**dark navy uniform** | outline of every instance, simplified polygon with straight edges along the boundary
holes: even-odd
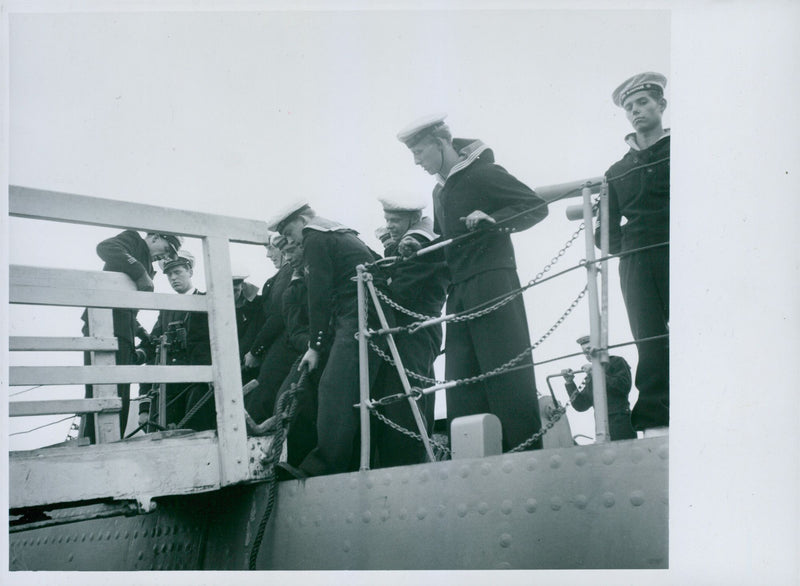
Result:
[[[453,139],[453,145],[462,158],[450,171],[449,176],[436,187],[433,195],[435,218],[434,230],[445,238],[458,237],[468,232],[462,218],[479,209],[498,222],[516,216],[515,220],[498,229],[479,228],[474,235],[443,249],[452,282],[448,292],[447,313],[452,314],[472,309],[520,287],[510,232],[528,228],[543,219],[548,213],[545,202],[530,189],[494,162],[493,152],[479,141]],[[500,309],[477,319],[448,323],[446,341],[446,379],[451,380],[475,376],[498,367],[521,353],[531,345],[523,296],[519,296]],[[532,360],[530,352],[518,365],[531,366],[447,391],[447,415],[450,422],[455,418],[480,413],[494,413],[502,422],[504,451],[514,448],[540,430],[541,426]],[[531,448],[542,447],[539,439]]]
[[[103,271],[123,272],[135,281],[145,275],[152,278],[155,274],[151,261],[150,251],[146,242],[136,231],[127,230],[117,235],[103,241],[97,245],[96,252],[104,262]],[[118,341],[118,349],[115,354],[117,366],[136,364],[135,343],[136,330],[140,327],[136,318],[138,309],[112,309],[113,323],[113,333]],[[123,434],[127,424],[130,400],[130,384],[117,384],[117,394],[122,400],[122,409],[120,413],[120,429]],[[88,416],[85,420],[84,435],[94,441],[94,417]],[[88,315],[85,311],[82,317],[84,323],[83,334],[88,337]],[[86,385],[86,398],[92,397],[92,385]],[[84,364],[91,364],[89,353],[84,354]]]
[[[609,361],[605,368],[605,376],[610,440],[636,439],[637,435],[631,424],[631,414],[628,399],[632,384],[630,367],[623,357],[616,356],[609,356]],[[593,406],[593,386],[590,372],[587,376],[584,388],[572,399],[571,404],[576,411],[582,412],[586,411]],[[571,397],[578,389],[572,380],[567,380],[564,386]]]
[[[609,183],[609,220],[610,252],[617,253],[669,241],[670,136],[668,134],[647,149],[638,149],[633,134],[626,138],[631,150],[605,173]],[[621,288],[632,333],[635,340],[669,333],[669,246],[662,246],[621,257],[619,267]],[[640,394],[632,413],[633,427],[638,430],[669,425],[669,345],[666,339],[637,344],[638,361],[635,382]],[[620,227],[623,216],[628,222]],[[595,238],[599,245],[599,233]]]
[[[203,312],[191,312],[176,310],[161,310],[150,335],[150,341],[139,346],[145,351],[148,363],[153,364],[157,361],[156,351],[160,337],[171,329],[177,328],[185,330],[185,340],[168,347],[166,365],[211,365],[210,337],[207,314]],[[171,404],[167,406],[166,420],[167,424],[178,424],[186,414],[202,397],[210,389],[207,383],[173,383],[166,385],[166,401]],[[215,428],[216,422],[213,397],[187,422],[186,427],[198,430]],[[153,414],[157,412],[158,401],[152,401],[150,407]],[[193,294],[200,295],[206,294],[195,290]]]
[[[388,282],[387,291],[390,298],[403,307],[420,314],[435,317],[440,316],[445,300],[449,274],[443,259],[432,261],[423,257],[397,263],[383,270]],[[424,446],[420,441],[399,432],[379,421],[372,426],[375,447],[373,467],[384,467],[413,464],[425,462],[427,458]],[[442,339],[442,325],[419,329],[415,334],[401,333],[393,336],[405,369],[434,379],[433,364],[441,349]],[[405,392],[395,366],[384,362],[372,390],[372,398],[376,399]],[[407,400],[380,407],[381,412],[389,419],[407,429],[418,432],[418,427]],[[404,236],[413,238],[423,245],[435,239],[430,218],[423,218],[418,224],[410,228]],[[428,435],[433,430],[435,397],[432,393],[419,398],[417,404],[425,422]],[[395,311],[395,322],[397,326],[407,325],[419,320],[400,311]],[[384,251],[385,256],[396,256],[398,242],[391,242]],[[410,386],[423,388],[429,385],[409,376]]]
[[[309,476],[338,473],[358,469],[359,415],[354,405],[359,402],[359,373],[358,342],[355,336],[358,330],[357,305],[357,287],[353,279],[357,265],[371,262],[378,257],[359,239],[354,231],[329,220],[315,217],[303,228],[304,257],[307,268],[307,281],[309,304],[309,348],[321,352],[330,347],[327,363],[321,373],[318,388],[317,445],[300,463],[299,468]],[[374,376],[381,359],[371,352],[370,359],[370,373]]]
[[[262,292],[263,302],[262,312],[265,317],[262,325],[251,346],[250,353],[262,359],[257,379],[259,385],[247,398],[245,404],[247,409],[254,421],[260,422],[272,415],[278,391],[297,356],[297,352],[291,349],[287,342],[285,323],[282,313],[282,298],[291,278],[292,268],[286,263],[267,281]]]

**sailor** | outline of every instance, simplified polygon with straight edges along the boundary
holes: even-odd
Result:
[[[628,398],[631,388],[631,370],[626,360],[619,356],[612,355],[604,366],[605,376],[609,433],[611,441],[637,438],[637,436],[631,424],[631,414]],[[582,370],[587,373],[584,386],[579,393],[574,381],[574,373],[570,368],[560,371],[565,380],[565,387],[571,399],[571,403],[574,409],[579,412],[584,412],[593,406],[593,389],[590,365],[585,365]],[[576,339],[587,359],[591,360],[592,356],[589,335]]]
[[[176,254],[182,243],[182,237],[171,234],[149,232],[143,239],[137,231],[126,230],[115,236],[104,240],[97,245],[96,252],[104,262],[103,271],[123,272],[132,279],[139,291],[154,291],[152,277],[156,274],[151,263]],[[135,340],[137,332],[141,330],[136,318],[138,310],[117,308],[112,310],[113,322],[113,332],[118,341],[118,349],[115,354],[116,365],[127,365],[136,364]],[[122,408],[120,412],[120,433],[124,434],[127,424],[130,396],[130,384],[117,384],[117,394],[122,400]],[[82,435],[95,442],[94,416],[84,416]],[[82,314],[84,336],[90,335],[88,324],[88,311]],[[86,398],[93,397],[92,385],[86,385]],[[84,364],[91,364],[90,352],[84,353]]]
[[[258,386],[245,399],[245,407],[255,422],[260,422],[272,415],[278,391],[283,381],[288,374],[296,357],[296,352],[289,347],[286,336],[285,323],[282,313],[282,298],[291,278],[293,270],[275,243],[280,234],[274,233],[267,245],[267,255],[278,270],[264,285],[261,297],[263,317],[257,332],[244,359],[245,368],[259,367],[257,376]]]
[[[412,152],[416,164],[435,177],[437,184],[433,190],[434,230],[447,240],[474,233],[445,248],[444,254],[451,278],[447,302],[447,314],[469,311],[520,287],[510,233],[531,227],[548,215],[546,203],[529,188],[495,163],[493,151],[479,140],[453,138],[441,114],[419,120],[396,135]],[[527,318],[522,297],[518,296],[500,308],[479,318],[447,324],[445,373],[448,380],[457,380],[485,373],[522,354],[524,358],[516,365],[526,367],[446,391],[448,422],[458,417],[482,413],[493,413],[502,421],[502,450],[507,451],[529,440],[541,427],[532,361]],[[541,448],[540,438],[527,444],[528,448]]]
[[[251,345],[260,327],[264,320],[262,300],[259,296],[259,290],[257,286],[246,281],[250,273],[245,268],[237,264],[232,267],[232,278],[238,342],[240,357],[240,361],[244,366],[244,357]],[[258,368],[242,368],[242,380],[246,382],[256,377],[258,373]]]
[[[166,336],[166,365],[211,365],[210,341],[207,314],[203,312],[191,312],[179,310],[161,310],[151,331],[149,343],[142,343],[140,349],[144,351],[148,363],[155,364],[158,359],[156,351],[162,336]],[[172,383],[166,385],[166,422],[168,426],[176,426],[209,389],[207,383]],[[159,263],[173,290],[180,295],[205,295],[193,286],[194,254],[182,248],[174,259],[164,260]],[[211,398],[185,426],[194,429],[209,429],[215,427],[215,411]],[[148,420],[157,421],[158,400],[151,400],[151,404],[141,403],[139,421],[140,425]]]
[[[434,260],[414,258],[383,267],[389,297],[400,306],[419,315],[440,317],[445,300],[449,275],[442,256]],[[421,214],[426,204],[395,196],[378,199],[382,205],[385,223],[379,230],[387,236],[383,241],[385,258],[392,257],[431,242],[438,237],[433,230],[433,220]],[[438,324],[431,327],[423,328],[412,334],[402,333],[393,336],[405,369],[431,379],[435,378],[433,364],[440,351],[442,342],[442,326]],[[385,467],[420,463],[426,461],[426,452],[421,442],[382,423],[372,426],[374,440],[373,467]],[[372,390],[372,398],[376,399],[405,392],[394,364],[383,363]],[[384,416],[404,428],[417,432],[417,424],[408,401],[401,401],[379,407]],[[434,421],[434,394],[420,396],[417,403],[426,425],[426,434],[431,435]],[[395,326],[408,325],[420,319],[401,311],[395,311]],[[414,387],[425,387],[425,383],[409,376],[409,383]]]
[[[372,262],[379,257],[360,240],[355,231],[336,222],[318,216],[308,204],[302,202],[293,205],[286,211],[273,219],[269,227],[287,237],[291,242],[303,245],[308,299],[310,340],[298,367],[311,371],[322,368],[318,388],[317,445],[300,463],[297,473],[308,476],[331,474],[355,470],[358,464],[359,416],[354,406],[359,402],[359,373],[358,342],[355,336],[358,330],[357,287],[353,279],[357,265]],[[371,374],[375,373],[380,358],[370,352]],[[323,369],[321,365],[322,354],[328,348],[328,359]]]
[[[629,78],[613,91],[613,103],[623,109],[635,132],[624,137],[629,151],[605,173],[609,188],[609,240],[611,253],[626,253],[642,247],[662,245],[622,256],[619,265],[621,289],[632,333],[636,340],[668,334],[669,328],[669,275],[670,131],[662,127],[662,116],[668,102],[663,97],[667,79],[661,73],[645,72]],[[669,348],[667,338],[637,344],[638,358],[635,380],[639,395],[632,412],[633,428],[647,436],[668,434],[669,418]],[[620,226],[623,216],[628,222]],[[599,232],[595,239],[599,246]]]

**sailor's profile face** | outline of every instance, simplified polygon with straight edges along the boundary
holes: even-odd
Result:
[[[302,230],[305,224],[302,218],[297,218],[288,222],[281,228],[280,233],[291,241],[296,244],[302,244],[303,239]]]
[[[410,217],[408,213],[387,211],[383,213],[386,224],[386,229],[393,240],[398,240],[410,227]]]
[[[443,161],[443,156],[438,144],[435,140],[425,139],[409,149],[414,157],[414,163],[422,168],[431,175],[435,174],[441,169]]]
[[[182,264],[168,270],[166,274],[170,285],[177,293],[182,294],[187,292],[192,286],[191,278],[192,276],[192,271]]]
[[[637,132],[645,132],[651,130],[661,124],[662,116],[664,110],[666,106],[666,100],[662,99],[655,100],[648,91],[643,90],[635,93],[626,98],[622,105],[625,111],[626,116],[633,127]]]
[[[289,243],[283,250],[284,256],[293,269],[300,269],[303,265],[303,247],[294,243]]]
[[[267,256],[272,262],[276,268],[280,268],[282,264],[283,260],[283,255],[280,249],[276,246],[270,245],[266,245],[266,251]]]

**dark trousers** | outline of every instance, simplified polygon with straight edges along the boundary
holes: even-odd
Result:
[[[265,353],[257,378],[258,386],[245,400],[245,405],[252,418],[258,423],[262,422],[273,414],[276,400],[283,382],[289,373],[293,363],[297,360],[299,353],[294,349],[290,347],[284,333],[277,338]]]
[[[620,259],[621,289],[634,339],[639,339],[668,333],[669,311],[669,251],[667,247],[643,251]],[[632,412],[632,423],[636,430],[669,425],[669,347],[667,339],[637,344],[638,364],[636,369],[635,384],[640,393]]]
[[[637,435],[631,424],[631,417],[630,412],[621,412],[619,413],[609,413],[608,417],[609,433],[611,441],[631,439],[636,439]]]
[[[321,373],[318,388],[317,431],[317,444],[298,467],[310,476],[315,476],[353,471],[358,468],[360,417],[358,408],[353,406],[360,402],[358,341],[355,337],[358,328],[356,310],[354,306],[351,312],[335,317],[334,336],[327,362]],[[381,358],[371,351],[369,357],[371,382],[375,379]]]
[[[387,467],[422,463],[428,460],[424,445],[421,441],[395,430],[382,421],[373,418],[371,425],[371,436],[373,443],[373,467]],[[434,377],[433,363],[439,352],[442,338],[440,326],[418,330],[415,334],[402,333],[394,337],[404,368],[430,378]],[[396,367],[384,362],[380,365],[378,375],[372,390],[372,398],[377,399],[405,392]],[[418,434],[419,429],[407,399],[378,408],[380,413],[393,422],[408,430]],[[435,398],[433,394],[420,396],[416,403],[424,421],[427,435],[430,437],[434,422],[434,408]],[[409,383],[413,387],[424,388],[431,385],[408,376]]]
[[[448,380],[461,379],[487,372],[509,361],[530,346],[530,340],[525,309],[522,295],[502,307],[482,317],[464,322],[448,322],[446,334],[446,360],[445,373]],[[492,413],[498,417],[502,425],[502,443],[504,452],[516,447],[541,429],[541,424],[531,355],[529,351],[527,356],[515,366],[529,366],[481,381],[446,390],[448,424],[458,417],[483,413]],[[447,302],[447,314],[468,310],[519,287],[519,280],[515,270],[502,269],[481,273],[463,282],[451,285]],[[527,449],[542,448],[541,438]]]
[[[294,418],[290,423],[286,439],[287,443],[287,462],[297,468],[317,444],[317,433],[316,429],[318,404],[317,394],[319,374],[324,368],[324,361],[318,367],[305,378],[305,384],[297,388],[295,392],[295,405]],[[300,380],[301,374],[297,369],[299,362],[299,358],[292,366],[279,391],[276,403],[280,401],[281,397],[296,383]],[[323,361],[327,358],[323,356]]]

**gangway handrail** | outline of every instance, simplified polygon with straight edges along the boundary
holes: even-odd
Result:
[[[46,267],[10,267],[10,302],[18,303],[105,308],[176,309],[208,312],[212,366],[174,366],[106,366],[94,371],[92,382],[109,383],[129,379],[135,368],[136,381],[162,379],[170,373],[169,378],[207,381],[213,384],[217,416],[216,446],[219,478],[215,486],[224,486],[250,480],[252,467],[244,418],[241,375],[238,354],[229,350],[238,346],[235,328],[235,316],[229,243],[267,244],[270,233],[265,222],[95,197],[10,185],[8,205],[9,215],[22,218],[173,234],[197,238],[202,241],[207,296],[185,296],[137,291],[128,277],[120,273],[95,271],[93,277],[106,284],[115,281],[106,289],[93,291],[83,282],[84,299],[79,299],[80,279],[91,271],[64,272]],[[75,280],[75,287],[68,290],[43,292],[41,286],[50,276]],[[48,376],[57,376],[58,371],[39,370]],[[118,445],[109,443],[103,450],[114,450]],[[93,309],[104,313],[110,309]]]

